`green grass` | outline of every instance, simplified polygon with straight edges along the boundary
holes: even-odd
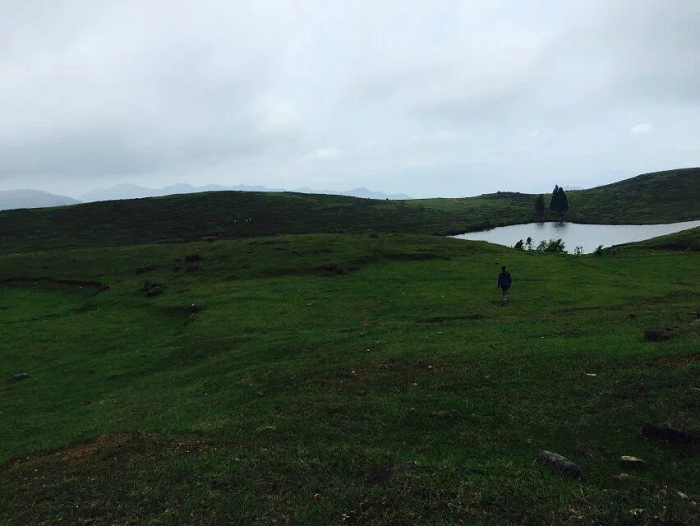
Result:
[[[68,207],[0,211],[0,253],[7,254],[39,250],[182,242],[243,238],[281,234],[338,233],[359,233],[376,232],[436,235],[449,235],[518,223],[561,220],[547,212],[539,217],[534,211],[535,195],[507,192],[457,199],[433,199],[398,201],[384,201],[340,196],[287,193],[225,192],[204,193],[84,204]],[[588,190],[567,192],[570,208],[564,219],[575,222],[610,224],[675,222],[700,218],[700,168],[643,175],[614,184]]]
[[[632,248],[601,256],[564,256],[512,251],[484,243],[415,235],[381,233],[378,238],[351,234],[284,235],[213,241],[37,251],[0,256],[0,371],[5,378],[25,371],[31,378],[17,382],[0,381],[0,524],[573,524],[700,524],[700,460],[698,446],[647,442],[638,432],[644,421],[700,430],[700,371],[697,274],[699,253]],[[570,481],[532,462],[541,448],[558,452],[576,462],[588,476],[585,483]],[[515,279],[509,303],[502,307],[495,277],[505,263]],[[643,342],[643,330],[655,326],[678,327],[671,340],[659,343]],[[625,472],[617,462],[621,455],[640,456],[649,464],[644,472]],[[399,465],[395,475],[381,484],[367,485],[369,475]],[[163,294],[149,299],[139,290],[144,280],[163,284]],[[188,272],[184,256],[197,253],[203,258]],[[692,242],[700,237],[698,229],[685,236]],[[139,275],[136,269],[147,264],[154,269]]]

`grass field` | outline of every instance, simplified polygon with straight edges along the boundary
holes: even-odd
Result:
[[[260,236],[231,240],[37,251],[0,255],[0,423],[0,524],[458,524],[521,525],[563,524],[700,525],[700,450],[697,445],[648,440],[639,434],[643,422],[662,423],[686,430],[700,430],[700,302],[697,278],[700,252],[688,250],[700,235],[698,230],[684,236],[688,244],[682,252],[674,245],[628,248],[596,257],[518,252],[484,243],[406,234],[319,234]],[[583,470],[586,481],[575,481],[533,462],[541,449],[565,455]],[[515,279],[508,305],[501,306],[495,277],[504,263]],[[643,331],[651,326],[676,328],[668,342],[644,342]],[[627,470],[619,464],[621,454],[644,458],[646,470]],[[162,293],[149,298],[142,289],[144,281],[162,285]],[[30,378],[8,381],[23,372]]]

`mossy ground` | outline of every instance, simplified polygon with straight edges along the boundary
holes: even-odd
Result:
[[[32,376],[19,382],[0,381],[0,524],[700,524],[700,462],[698,446],[648,442],[638,432],[644,422],[665,423],[685,429],[700,429],[698,252],[628,250],[602,256],[565,256],[522,252],[453,239],[381,233],[377,238],[365,235],[286,235],[226,241],[35,252],[0,257],[0,369],[5,379],[24,371]],[[572,482],[533,463],[539,449],[555,451],[578,463],[588,481]],[[495,277],[504,263],[515,279],[508,304],[502,307]],[[669,342],[644,343],[643,329],[653,326],[678,327]],[[649,468],[630,473],[619,466],[620,455],[642,456]],[[162,284],[163,293],[150,299],[140,290],[144,280]],[[186,255],[202,257],[188,266]]]

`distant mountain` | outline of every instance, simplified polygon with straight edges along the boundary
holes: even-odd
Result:
[[[107,189],[97,189],[84,194],[80,198],[82,202],[89,202],[130,199],[205,192],[214,191],[237,191],[260,192],[284,192],[284,189],[273,189],[261,186],[239,185],[232,186],[210,185],[196,187],[189,184],[175,184],[158,189],[123,183]],[[338,195],[377,199],[403,200],[412,198],[404,194],[389,194],[371,191],[366,188],[358,188],[344,192],[321,191],[305,187],[293,191],[300,193]]]
[[[18,190],[0,191],[0,210],[15,209],[39,208],[70,205],[79,203],[79,201],[66,196],[57,195],[42,191],[23,189]]]

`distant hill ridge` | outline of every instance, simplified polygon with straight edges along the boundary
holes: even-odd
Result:
[[[166,196],[171,195],[221,191],[274,192],[284,192],[284,189],[273,189],[261,186],[251,185],[224,186],[218,185],[207,185],[198,187],[188,184],[175,184],[160,188],[149,188],[127,183],[123,183],[107,189],[96,189],[81,195],[79,199],[58,195],[43,191],[27,189],[0,191],[0,210],[39,208],[71,205],[90,202],[119,200]],[[412,199],[407,194],[388,194],[367,189],[362,187],[342,192],[320,191],[305,187],[294,191],[301,193],[351,196],[364,198],[397,200]]]
[[[136,185],[123,183],[108,189],[97,189],[82,195],[79,201],[90,202],[152,197],[218,191],[272,192],[283,192],[287,190],[279,188],[272,188],[256,185],[236,185],[232,186],[212,185],[201,186],[197,187],[189,184],[179,184],[171,185],[161,188],[149,188]],[[411,197],[404,194],[387,194],[382,192],[372,191],[366,188],[362,187],[346,191],[328,191],[316,190],[306,187],[293,190],[300,193],[335,195],[341,195],[366,198],[381,199],[411,199]]]
[[[224,239],[292,233],[365,233],[369,231],[440,235],[450,235],[519,223],[563,220],[550,214],[536,215],[534,208],[536,194],[504,192],[458,199],[393,200],[365,199],[343,196],[280,192],[238,192],[227,191],[174,195],[150,198],[88,203],[67,207],[0,211],[0,252],[17,252],[42,249],[137,245],[150,243]],[[578,223],[631,224],[668,223],[700,219],[700,168],[646,174],[609,185],[588,190],[568,191],[570,209],[562,219]]]

